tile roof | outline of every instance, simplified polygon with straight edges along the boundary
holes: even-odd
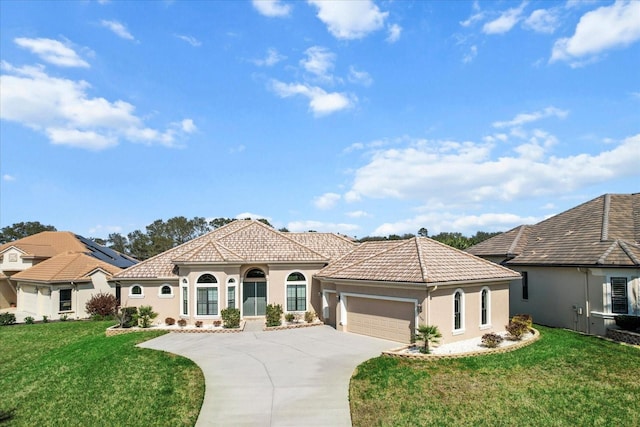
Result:
[[[491,256],[499,256],[511,258],[522,252],[527,243],[529,234],[531,230],[531,226],[526,225],[522,225],[486,240],[466,249],[466,252],[476,255]]]
[[[97,269],[103,269],[108,275],[112,275],[120,271],[121,269],[108,263],[98,260],[91,256],[80,252],[66,252],[55,256],[41,262],[30,268],[13,275],[11,280],[22,280],[44,282],[59,282],[82,281],[90,280],[90,274]]]
[[[526,243],[517,246],[506,265],[568,265],[591,266],[640,266],[640,193],[634,194],[606,194],[584,203],[532,226],[527,226]],[[499,252],[510,242],[515,243],[515,235],[512,230],[467,249],[471,253],[482,256],[501,255],[507,256],[508,252]]]
[[[432,284],[502,279],[509,280],[520,278],[519,273],[456,249],[428,238],[416,237],[408,240],[394,241],[371,241],[362,244],[345,256],[321,270],[316,276],[329,279],[341,279]]]
[[[342,237],[325,233],[282,233],[256,220],[237,220],[140,263],[117,274],[114,278],[169,278],[176,277],[174,267],[176,263],[238,263],[261,262],[308,262],[327,263],[333,258],[343,255],[353,248],[354,244]],[[317,234],[314,236],[301,236],[301,234]]]
[[[38,258],[48,258],[61,253],[70,251],[73,252],[81,252],[86,251],[85,245],[80,242],[73,233],[64,231],[45,231],[15,241],[6,243],[0,246],[0,254],[11,247],[16,247],[28,256],[32,256]]]

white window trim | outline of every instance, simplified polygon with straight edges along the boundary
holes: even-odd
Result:
[[[194,306],[193,314],[194,318],[201,319],[219,319],[221,310],[220,299],[220,283],[216,275],[212,272],[201,272],[196,280],[195,287],[192,298],[193,298],[193,308]],[[217,288],[217,314],[211,315],[198,315],[198,290],[202,288]],[[208,274],[214,277],[216,281],[215,283],[198,283],[198,279],[207,274]]]
[[[129,287],[129,298],[134,299],[143,299],[144,297],[144,288],[142,285],[138,284],[133,284],[133,285]],[[136,286],[140,287],[141,291],[141,293],[139,294],[133,294],[132,292],[134,287],[136,287]]]
[[[614,316],[620,315],[622,313],[612,313],[612,294],[611,279],[614,277],[627,278],[627,315],[640,315],[640,297],[636,296],[638,299],[634,304],[633,295],[638,295],[640,292],[639,288],[636,292],[634,288],[634,283],[638,281],[638,277],[622,272],[618,273],[614,273],[606,275],[606,283],[603,284],[603,314]],[[640,286],[638,283],[638,289]]]
[[[460,335],[465,333],[465,293],[461,288],[457,288],[452,295],[452,331],[453,335]],[[455,296],[459,291],[461,296],[460,301],[460,322],[461,328],[456,330],[455,325]]]
[[[227,282],[226,291],[226,299],[225,297],[226,304],[225,308],[237,308],[238,302],[238,286],[236,281],[235,280],[231,281],[233,279],[229,279]],[[229,292],[230,288],[234,288],[234,305],[233,307],[229,307]]]
[[[190,307],[189,292],[189,285],[187,280],[187,283],[181,283],[180,286],[180,316],[189,316]],[[185,289],[186,287],[186,291],[187,309],[185,313],[184,309],[184,303],[185,297],[184,292],[185,294]]]
[[[289,281],[285,279],[284,296],[284,313],[301,313],[306,312],[309,306],[309,291],[308,280],[300,281]],[[288,285],[296,286],[305,285],[305,310],[296,310],[288,311]],[[294,273],[298,273],[302,275],[306,278],[308,277],[299,270],[290,271],[286,276],[287,279],[290,275]]]
[[[480,330],[490,329],[492,327],[491,320],[491,289],[487,286],[483,286],[480,291],[480,307],[479,305],[480,315],[479,322],[480,326]],[[487,292],[487,323],[482,324],[482,293],[486,290]]]
[[[158,297],[162,299],[171,299],[175,297],[173,288],[170,284],[166,283],[164,283],[158,287]],[[170,294],[162,294],[162,288],[166,286],[168,286],[171,292]]]

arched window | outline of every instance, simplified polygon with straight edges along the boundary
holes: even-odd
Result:
[[[136,284],[137,285],[133,285],[130,289],[130,296],[134,298],[142,298],[143,296],[143,290],[141,286]]]
[[[489,288],[485,287],[481,290],[480,298],[481,304],[480,311],[481,315],[480,324],[481,327],[486,327],[490,325],[490,321],[491,317],[490,312],[490,292]]]
[[[196,316],[213,316],[218,315],[218,291],[217,280],[212,274],[203,274],[198,278],[196,286]]]
[[[162,298],[171,298],[173,295],[173,290],[171,286],[167,284],[165,284],[160,287],[159,292],[159,297]]]
[[[258,269],[253,269],[247,272],[245,277],[253,279],[262,278],[264,279],[266,277],[264,272],[262,270]]]
[[[227,282],[227,307],[230,308],[235,308],[236,306],[236,285],[235,287],[236,280],[233,278],[229,278]]]
[[[455,291],[453,300],[454,300],[453,314],[454,332],[464,332],[464,295],[463,290],[459,289]]]
[[[299,272],[292,272],[287,278],[286,286],[287,304],[287,311],[306,311],[307,282],[305,276]]]

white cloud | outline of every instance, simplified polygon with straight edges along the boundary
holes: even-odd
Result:
[[[407,233],[411,233],[415,234],[420,228],[425,227],[429,230],[429,235],[435,235],[441,232],[454,232],[466,231],[470,233],[481,230],[490,232],[497,231],[505,231],[523,224],[533,224],[538,222],[544,218],[529,216],[523,217],[515,214],[507,213],[487,213],[479,215],[475,215],[453,214],[449,212],[436,211],[432,211],[427,213],[395,222],[384,223],[374,230],[373,235],[378,236],[387,236],[392,234],[401,235]]]
[[[244,212],[239,214],[235,216],[235,219],[239,219],[239,220],[248,218],[256,220],[259,219],[265,219],[269,221],[270,222],[272,222],[272,218],[268,216],[248,212]]]
[[[16,180],[16,177],[12,175],[8,174],[4,174],[2,177],[3,180],[7,182],[11,182]]]
[[[117,21],[107,20],[102,20],[101,23],[102,26],[109,29],[115,34],[120,37],[127,40],[135,40],[134,36],[131,34],[123,24]]]
[[[519,7],[509,9],[501,13],[499,17],[492,21],[485,23],[483,27],[483,32],[487,34],[502,34],[509,31],[521,20],[523,12],[527,2],[523,2]]]
[[[319,87],[298,83],[292,83],[288,84],[275,80],[271,80],[271,88],[276,94],[282,98],[286,98],[296,95],[301,95],[309,99],[309,108],[315,116],[322,116],[343,110],[351,108],[354,104],[356,100],[353,96],[343,93],[335,92],[329,93]]]
[[[46,135],[53,144],[65,145],[93,150],[100,150],[117,145],[121,138],[136,142],[174,146],[179,145],[179,137],[196,130],[195,124],[190,118],[171,124],[168,129],[162,131],[146,127],[142,119],[135,114],[135,107],[130,103],[120,100],[112,102],[100,97],[89,97],[90,84],[85,81],[77,81],[48,75],[43,67],[14,67],[6,62],[2,62],[2,69],[7,73],[0,75],[0,115],[2,119],[20,123]]]
[[[473,61],[477,55],[477,47],[478,46],[475,45],[471,46],[468,53],[463,56],[463,63],[469,63]]]
[[[359,71],[354,67],[350,65],[348,79],[350,82],[360,84],[364,86],[370,86],[373,82],[373,80],[369,73],[365,71]]]
[[[523,23],[524,27],[540,33],[544,33],[551,34],[559,27],[559,20],[557,15],[553,10],[537,9],[531,13],[531,14]]]
[[[283,3],[279,0],[252,0],[252,3],[255,9],[261,14],[268,17],[285,17],[290,15],[291,11],[291,6]]]
[[[79,67],[88,68],[89,64],[77,55],[75,51],[59,41],[45,38],[17,38],[13,40],[19,46],[26,49],[39,56],[42,60],[54,65],[65,67]]]
[[[468,20],[462,21],[461,20],[460,25],[464,27],[468,27],[475,23],[476,22],[484,19],[485,13],[481,11],[479,4],[477,0],[475,0],[472,6],[474,12],[476,12],[467,19]]]
[[[550,62],[561,61],[568,61],[573,66],[579,66],[597,59],[595,56],[609,49],[616,48],[621,48],[640,40],[640,1],[618,1],[609,6],[604,6],[589,12],[582,16],[576,27],[574,35],[569,38],[558,39],[553,46]]]
[[[307,58],[300,60],[300,64],[307,72],[312,74],[322,80],[329,82],[332,80],[331,71],[334,68],[335,54],[326,48],[319,46],[315,46],[308,48],[305,52]]]
[[[259,66],[263,66],[270,67],[275,65],[282,60],[286,59],[286,56],[282,55],[274,48],[269,48],[266,53],[266,57],[262,59],[258,59],[251,61],[255,64]]]
[[[201,41],[192,36],[187,35],[175,34],[175,38],[176,37],[188,43],[192,46],[194,47],[198,47],[202,45]]]
[[[317,16],[327,27],[329,32],[335,37],[339,39],[360,39],[384,27],[384,22],[388,16],[388,12],[381,12],[379,8],[371,0],[355,1],[325,0],[308,0],[308,3],[316,7],[318,11]]]
[[[388,35],[386,41],[391,44],[396,42],[400,39],[402,31],[402,27],[397,24],[393,24],[387,27]]]
[[[304,221],[292,221],[287,224],[287,228],[292,232],[303,232],[311,230],[319,232],[337,232],[345,234],[353,233],[359,229],[359,225],[344,223],[334,223],[309,220]]]
[[[320,196],[319,196],[314,199],[314,204],[316,208],[324,210],[332,209],[338,202],[341,198],[340,194],[334,193],[326,193]]]
[[[368,163],[355,171],[352,185],[344,197],[347,202],[371,198],[377,199],[386,198],[426,201],[456,200],[462,203],[486,202],[492,200],[513,200],[548,194],[566,193],[587,185],[600,184],[615,179],[637,176],[640,162],[640,133],[627,138],[608,150],[593,154],[580,154],[563,157],[550,155],[545,151],[541,156],[523,149],[511,156],[500,149],[500,154],[494,159],[494,145],[485,143],[438,141],[416,141],[404,148],[380,150],[374,153]],[[545,141],[539,141],[544,148]]]
[[[107,235],[113,233],[121,233],[123,229],[121,226],[116,226],[112,225],[106,226],[101,225],[97,225],[88,229],[89,234],[93,236],[102,235]]]
[[[370,217],[371,215],[365,211],[359,210],[355,211],[347,212],[346,215],[351,218],[363,218]]]
[[[517,115],[514,119],[507,121],[502,121],[494,122],[492,125],[497,128],[512,127],[516,127],[548,117],[555,117],[563,119],[568,115],[568,111],[559,109],[555,107],[551,106],[542,110],[530,113],[522,113]]]

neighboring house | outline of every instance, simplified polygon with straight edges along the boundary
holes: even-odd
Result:
[[[118,294],[118,290],[108,282],[112,275],[138,262],[131,258],[70,232],[58,232],[46,231],[0,246],[0,309],[15,306],[17,310],[36,317],[46,316],[52,320],[64,315],[74,318],[88,317],[84,307],[91,295],[103,292]]]
[[[597,335],[606,335],[606,328],[614,324],[614,316],[618,314],[640,315],[640,193],[630,194],[606,194],[531,226],[521,226],[487,240],[467,249],[469,253],[479,256],[521,272],[522,281],[511,283],[510,296],[511,314],[524,313],[531,314],[535,322],[547,325],[566,328]]]
[[[258,221],[238,220],[140,263],[114,275],[112,281],[122,287],[123,306],[151,305],[159,314],[158,322],[162,323],[166,317],[183,318],[189,322],[218,320],[223,307],[239,308],[242,318],[264,317],[267,304],[281,304],[285,313],[316,312],[322,320],[340,330],[380,337],[401,342],[409,342],[418,325],[427,323],[439,326],[446,342],[472,338],[488,332],[502,330],[508,321],[508,288],[510,281],[520,277],[518,273],[426,238],[417,238],[401,241],[369,242],[359,245],[344,237],[329,233],[296,233],[280,232]]]

